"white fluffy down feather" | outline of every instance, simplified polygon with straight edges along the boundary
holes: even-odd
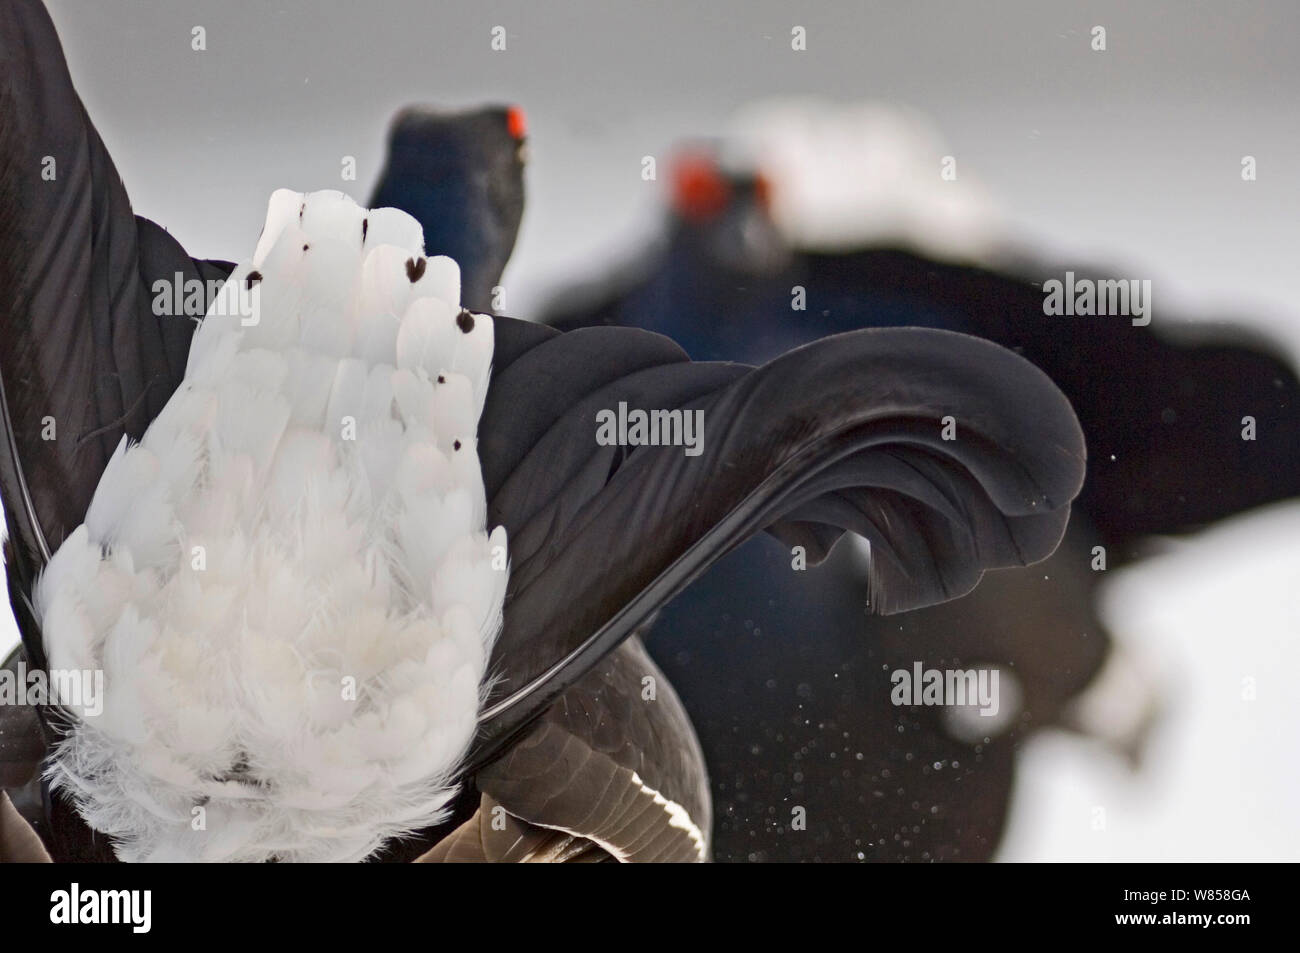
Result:
[[[499,629],[506,581],[504,529],[486,533],[486,499],[475,442],[494,350],[491,318],[461,314],[458,267],[447,258],[424,259],[420,224],[394,209],[365,210],[340,192],[275,192],[254,257],[236,268],[194,336],[184,382],[136,446],[123,441],[102,477],[84,523],[60,547],[37,585],[36,598],[51,668],[104,671],[103,713],[72,707],[76,727],[56,748],[48,771],[93,828],[111,836],[122,860],[359,861],[393,836],[437,822],[455,792],[454,774],[475,732],[491,645]]]

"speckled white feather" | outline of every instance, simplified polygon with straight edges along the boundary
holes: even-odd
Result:
[[[438,822],[455,792],[453,776],[475,731],[491,646],[499,629],[506,579],[504,529],[486,533],[486,503],[475,439],[493,357],[492,319],[460,311],[458,268],[448,259],[425,259],[419,223],[395,209],[365,211],[342,193],[276,191],[252,260],[237,266],[194,337],[184,382],[135,447],[123,442],[104,473],[84,522],[58,549],[37,586],[36,597],[51,668],[104,670],[103,713],[72,707],[76,729],[53,751],[51,780],[71,795],[90,826],[109,835],[124,860],[359,861],[393,836]]]

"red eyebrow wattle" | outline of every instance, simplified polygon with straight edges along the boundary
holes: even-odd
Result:
[[[506,124],[509,134],[514,138],[521,141],[526,135],[526,119],[524,111],[519,106],[512,106],[508,108],[506,115]]]

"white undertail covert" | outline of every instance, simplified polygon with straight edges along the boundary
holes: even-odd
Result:
[[[494,341],[492,319],[460,310],[458,266],[448,258],[424,258],[420,224],[397,209],[365,210],[339,192],[300,193],[275,192],[255,254],[235,269],[194,336],[183,383],[136,446],[124,440],[104,472],[85,520],[58,549],[36,588],[36,605],[52,670],[103,670],[102,714],[72,707],[75,729],[55,747],[48,772],[92,827],[111,836],[123,860],[360,861],[390,837],[437,822],[455,792],[454,774],[474,734],[493,640],[499,630],[507,575],[505,530],[488,531],[476,433],[488,386]]]

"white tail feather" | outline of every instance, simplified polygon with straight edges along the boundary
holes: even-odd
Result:
[[[505,591],[504,531],[487,532],[476,435],[492,360],[491,318],[460,315],[458,268],[446,258],[424,259],[419,223],[395,209],[365,210],[337,191],[306,194],[276,191],[252,259],[236,268],[193,340],[185,381],[136,447],[123,442],[105,470],[86,519],[55,554],[37,586],[36,599],[52,667],[104,670],[103,713],[71,705],[76,727],[55,749],[49,771],[93,828],[112,836],[119,857],[129,860],[361,860],[389,838],[439,821],[454,791],[454,774],[473,735]],[[239,310],[255,289],[255,311]]]

